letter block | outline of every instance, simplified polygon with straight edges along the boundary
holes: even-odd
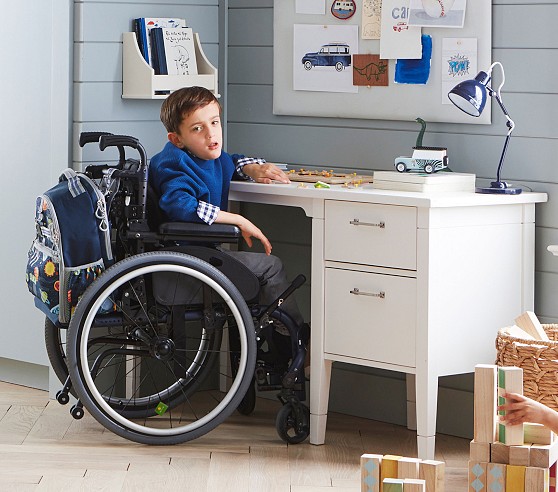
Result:
[[[425,480],[425,488],[426,492],[444,492],[445,474],[445,462],[433,460],[423,460],[419,465],[419,478]]]
[[[506,492],[525,492],[525,477],[526,467],[522,466],[510,465],[506,465]]]
[[[468,474],[468,492],[478,492],[482,490],[486,490],[487,478],[487,463],[479,462],[469,461]]]
[[[404,483],[403,490],[405,492],[425,492],[426,490],[425,480],[418,479],[414,479],[406,478],[408,479],[404,479]]]
[[[524,445],[520,446],[509,446],[509,464],[512,465],[530,466],[530,445]]]
[[[398,460],[398,478],[403,479],[419,479],[419,465],[422,460],[415,458],[409,458],[405,457]]]
[[[487,463],[487,486],[486,490],[489,492],[504,492],[506,489],[506,465],[497,463]]]
[[[503,396],[506,392],[511,392],[523,395],[523,369],[516,367],[498,367],[498,405],[504,404],[506,400]],[[514,425],[510,425],[500,422],[498,426],[498,441],[508,445],[524,445],[523,437],[524,438],[523,424]],[[504,414],[504,412],[499,413]]]
[[[380,490],[385,492],[385,489],[383,487],[384,480],[388,478],[393,479],[398,478],[398,460],[403,456],[389,455],[384,455],[382,459],[380,475],[381,483],[382,484]]]
[[[547,468],[527,467],[525,471],[525,492],[549,492],[549,469]]]
[[[471,461],[482,462],[490,462],[491,452],[491,444],[487,442],[477,442],[473,440],[470,443],[470,453],[469,457]]]
[[[531,446],[530,457],[530,466],[537,467],[546,468],[550,468],[558,459],[558,441],[550,445],[542,445],[534,444]]]
[[[497,366],[491,365],[480,364],[475,367],[474,386],[474,441],[481,443],[490,443],[496,440],[497,414]]]
[[[403,479],[391,478],[386,478],[382,481],[383,491],[386,492],[404,492],[404,483]]]
[[[361,492],[380,492],[380,472],[382,459],[382,455],[370,454],[363,454],[360,459],[361,477]]]

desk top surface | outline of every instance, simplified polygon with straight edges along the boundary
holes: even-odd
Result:
[[[299,183],[281,184],[277,183],[265,184],[237,181],[232,181],[230,191],[230,199],[236,201],[250,201],[262,203],[281,203],[294,206],[314,201],[329,200],[339,200],[348,201],[436,208],[524,204],[546,202],[548,198],[546,193],[532,192],[526,192],[516,195],[483,194],[468,192],[443,192],[430,193],[382,190],[376,189],[370,184],[362,185],[356,188],[345,188],[340,185],[333,185],[329,188],[316,188],[310,184],[302,188]]]

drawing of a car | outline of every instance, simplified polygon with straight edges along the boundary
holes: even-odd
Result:
[[[306,53],[302,59],[302,63],[306,70],[310,70],[315,66],[334,66],[336,70],[340,72],[345,68],[351,65],[351,58],[349,45],[345,43],[330,43],[322,46],[318,52],[312,52]]]
[[[407,22],[398,22],[396,26],[395,24],[393,27],[393,30],[397,32],[401,32],[403,30],[408,30],[408,26]]]
[[[395,167],[398,172],[404,172],[408,171],[413,172],[424,172],[429,174],[435,172],[448,168],[448,163],[447,148],[437,147],[414,147],[412,157],[399,157],[395,159]]]

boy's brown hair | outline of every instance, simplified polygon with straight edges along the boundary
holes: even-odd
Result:
[[[195,87],[187,87],[179,89],[173,92],[166,98],[161,107],[160,118],[165,127],[168,132],[179,133],[179,129],[184,117],[190,114],[194,111],[211,103],[216,102],[220,106],[216,96],[206,88],[194,86]]]

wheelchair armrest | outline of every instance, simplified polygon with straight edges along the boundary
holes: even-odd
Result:
[[[207,243],[237,243],[241,235],[240,230],[237,226],[226,224],[218,224],[214,223],[210,225],[201,223],[179,222],[168,222],[159,225],[159,232],[165,239],[180,240],[187,240],[188,242]]]

